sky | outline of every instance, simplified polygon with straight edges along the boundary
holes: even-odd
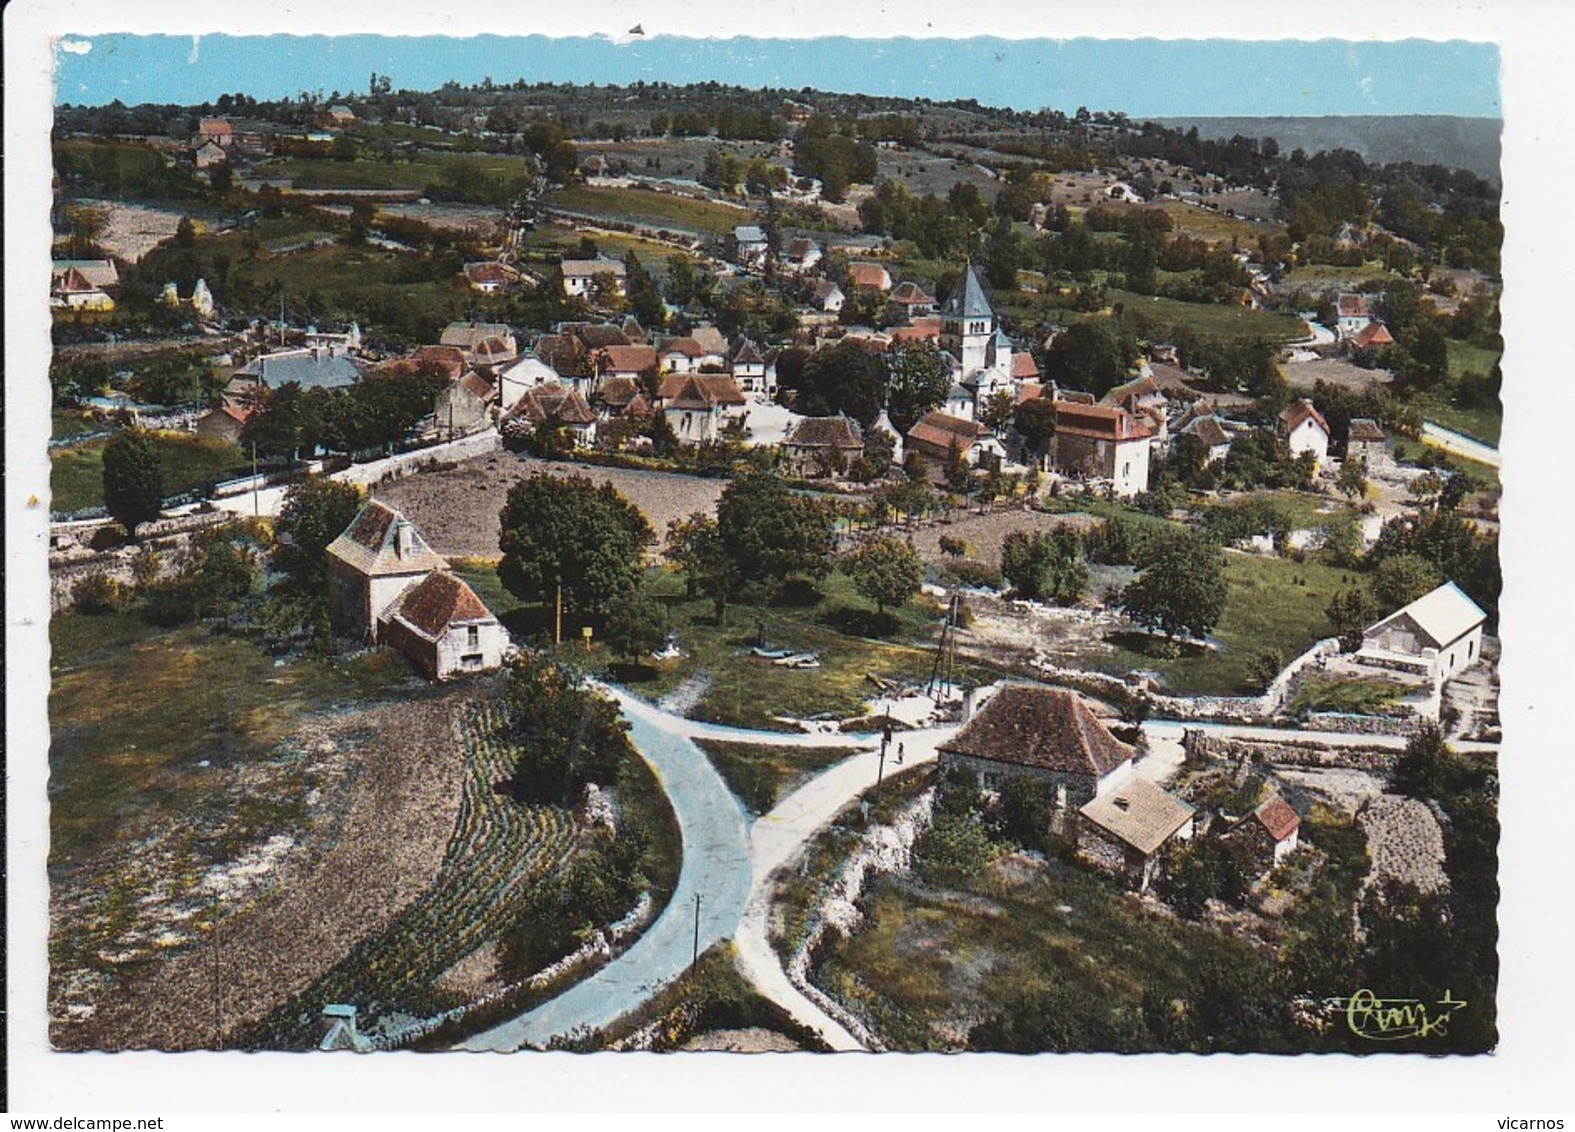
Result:
[[[606,37],[185,36],[108,34],[62,38],[57,45],[55,104],[100,105],[111,101],[197,104],[227,92],[272,99],[308,91],[365,93],[371,71],[391,76],[395,89],[431,90],[450,80],[469,85],[484,80],[602,83],[715,81],[755,88],[770,86],[950,100],[965,99],[1023,110],[1122,110],[1134,117],[1442,114],[1500,118],[1499,49],[1491,43],[1410,39],[1384,42],[1115,39],[853,39],[697,39],[663,35],[617,42]]]

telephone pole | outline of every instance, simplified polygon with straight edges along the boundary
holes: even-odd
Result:
[[[699,950],[700,930],[701,894],[697,892],[695,896],[695,916],[692,958],[690,972],[691,979],[693,979],[697,967]]]

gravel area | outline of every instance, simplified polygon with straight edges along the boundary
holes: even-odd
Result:
[[[83,200],[81,203],[105,214],[105,226],[96,241],[109,253],[134,264],[160,243],[173,237],[182,214],[139,205],[101,200]]]
[[[450,470],[417,474],[375,488],[374,496],[403,511],[437,553],[451,557],[497,557],[501,527],[499,517],[511,485],[538,470],[561,476],[582,476],[597,484],[610,483],[646,516],[661,543],[669,522],[697,511],[713,513],[726,481],[670,473],[610,468],[545,461],[497,452],[463,462]]]
[[[970,548],[969,558],[999,568],[1001,544],[1009,533],[1019,530],[1035,533],[1050,531],[1065,526],[1086,530],[1098,521],[1086,514],[1046,514],[1041,512],[1013,509],[994,511],[984,514],[956,512],[949,522],[934,522],[913,530],[913,544],[928,563],[939,564],[949,560],[940,551],[940,538],[962,539]]]

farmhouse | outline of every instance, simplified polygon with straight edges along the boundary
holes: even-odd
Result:
[[[999,467],[1005,454],[1000,442],[981,424],[936,410],[927,414],[912,426],[905,437],[906,449],[918,453],[924,460],[932,475],[943,474],[954,452],[970,466]]]
[[[497,399],[497,388],[477,372],[471,371],[458,380],[448,384],[436,394],[434,409],[434,421],[440,432],[449,437],[468,435],[486,427],[490,419],[490,411]]]
[[[509,644],[508,634],[467,583],[445,570],[430,572],[425,578],[404,590],[392,603],[380,625],[381,642],[403,653],[432,680],[443,680],[456,673],[485,671],[500,667]]]
[[[893,282],[889,273],[885,267],[879,264],[865,261],[856,261],[848,264],[847,273],[850,288],[869,290],[884,294],[892,289]]]
[[[780,261],[782,269],[791,274],[803,274],[818,264],[823,257],[822,249],[811,239],[799,237],[788,241],[781,254]]]
[[[1326,460],[1331,432],[1327,422],[1311,401],[1304,398],[1295,402],[1282,411],[1277,418],[1277,433],[1285,442],[1293,459],[1297,458],[1304,452],[1312,452],[1316,468]]]
[[[1480,660],[1486,614],[1452,582],[1447,582],[1363,631],[1363,643],[1354,658],[1358,663],[1419,673],[1442,683]]]
[[[896,287],[888,298],[888,302],[906,319],[932,314],[936,305],[935,297],[925,292],[918,284],[911,281],[905,281]]]
[[[736,247],[736,262],[742,266],[757,269],[763,265],[769,248],[769,242],[763,229],[755,225],[740,225],[733,228],[733,236]]]
[[[660,393],[663,413],[679,442],[686,445],[699,445],[717,440],[736,409],[746,403],[742,392],[730,375],[673,374],[664,380]]]
[[[451,322],[444,330],[440,339],[441,345],[459,348],[468,365],[494,368],[513,364],[519,357],[518,347],[514,334],[506,324],[481,322]]]
[[[840,287],[835,283],[829,280],[822,279],[816,281],[811,290],[812,297],[816,306],[821,310],[827,313],[839,313],[845,304],[846,296]]]
[[[1382,322],[1374,320],[1357,332],[1350,340],[1352,348],[1357,351],[1375,351],[1394,345],[1394,338]]]
[[[195,430],[198,435],[222,440],[229,443],[239,443],[246,423],[260,408],[254,404],[239,404],[224,399],[219,405],[200,416],[195,423]]]
[[[1282,798],[1274,797],[1259,806],[1233,827],[1226,835],[1245,847],[1253,861],[1256,872],[1260,875],[1269,871],[1276,866],[1297,847],[1299,834],[1299,816]]]
[[[545,424],[560,426],[570,435],[575,447],[589,447],[594,443],[598,416],[578,390],[553,383],[528,388],[500,420],[500,430],[506,435],[517,435]]]
[[[598,373],[604,381],[615,376],[638,381],[646,372],[655,372],[658,367],[658,357],[655,349],[648,345],[610,345],[597,351],[595,355],[595,364]]]
[[[767,362],[752,342],[745,338],[732,356],[730,364],[734,379],[745,393],[761,393],[769,396],[773,391]]]
[[[1008,683],[999,689],[953,738],[938,747],[942,778],[956,769],[975,776],[981,789],[996,791],[1006,779],[1019,774],[1045,783],[1053,789],[1057,808],[1078,807],[1115,789],[1131,775],[1135,749],[1115,738],[1079,695],[1068,690]]]
[[[521,274],[510,265],[499,261],[482,261],[463,264],[463,273],[467,282],[471,289],[484,294],[498,293],[518,284],[521,280]]]
[[[618,260],[599,256],[588,260],[563,260],[561,265],[564,293],[569,297],[595,298],[603,284],[598,282],[599,276],[615,295],[622,295],[624,291],[626,272],[625,264]]]
[[[404,590],[433,571],[448,569],[446,561],[431,550],[414,526],[398,511],[376,500],[369,501],[350,524],[328,547],[334,625],[340,633],[370,643],[377,643],[379,621]]]
[[[1059,398],[1055,400],[1056,432],[1051,443],[1051,460],[1056,470],[1062,473],[1110,483],[1116,496],[1129,497],[1147,491],[1152,426],[1120,407],[1079,403]]]
[[[858,424],[841,414],[834,416],[804,418],[796,423],[783,441],[782,449],[785,466],[790,474],[803,477],[837,477],[863,452],[863,437]]]
[[[1336,334],[1342,340],[1349,340],[1354,338],[1372,322],[1367,296],[1362,294],[1340,294],[1336,302]]]
[[[1188,840],[1192,836],[1195,808],[1145,779],[1133,774],[1111,790],[1080,806],[1077,843],[1079,853],[1097,866],[1117,876],[1138,891],[1145,891],[1159,874],[1164,846],[1173,840]]]

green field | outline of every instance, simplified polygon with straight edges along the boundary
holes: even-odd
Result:
[[[1225,573],[1228,589],[1225,611],[1211,638],[1218,646],[1200,655],[1162,659],[1123,645],[1101,663],[1102,670],[1119,675],[1134,669],[1159,672],[1169,693],[1184,695],[1234,695],[1250,687],[1249,667],[1255,653],[1275,649],[1286,663],[1332,632],[1326,613],[1329,601],[1353,575],[1315,562],[1296,563],[1286,559],[1227,552]]]
[[[1195,303],[1138,294],[1113,288],[1107,290],[1107,301],[1112,306],[1119,304],[1128,312],[1163,326],[1186,326],[1201,335],[1222,339],[1260,338],[1280,343],[1306,337],[1305,323],[1294,316],[1247,309],[1231,305]],[[1060,296],[1030,294],[1019,292],[996,296],[996,308],[1022,323],[1063,322],[1090,317],[1060,306]]]
[[[1171,218],[1174,225],[1174,233],[1188,235],[1215,243],[1237,241],[1245,252],[1256,252],[1258,237],[1265,235],[1276,235],[1285,232],[1282,224],[1257,223],[1180,201],[1164,201],[1159,205]]]
[[[627,188],[570,186],[552,194],[551,203],[563,209],[643,223],[652,226],[670,226],[715,236],[729,234],[736,225],[754,223],[754,215],[750,210],[671,194]]]
[[[367,159],[339,161],[328,158],[279,158],[258,166],[254,172],[261,178],[289,178],[297,189],[332,190],[424,190],[430,185],[443,185],[477,177],[527,179],[531,176],[531,166],[524,158],[501,155],[424,153],[414,158],[400,158],[390,161]]]
[[[1401,278],[1376,261],[1353,267],[1324,264],[1305,264],[1293,268],[1285,274],[1283,281],[1287,286],[1340,286],[1353,287],[1370,280],[1397,280]]]
[[[669,257],[677,256],[693,263],[700,263],[700,257],[674,246],[628,234],[615,232],[599,232],[590,237],[602,255],[622,260],[631,251],[637,256],[644,267],[656,277],[665,279],[667,273],[666,262]],[[529,236],[529,244],[534,252],[573,258],[579,255],[579,242],[588,234],[557,225],[542,225]]]
[[[1311,675],[1302,681],[1287,707],[1290,714],[1295,715],[1305,712],[1335,712],[1357,714],[1382,714],[1400,701],[1411,689],[1407,686],[1394,681],[1379,678],[1367,679],[1333,679]]]
[[[818,772],[851,756],[852,750],[846,747],[810,747],[739,743],[707,739],[696,739],[698,744],[736,795],[756,815],[768,812],[783,798]]]
[[[166,495],[172,495],[247,472],[249,466],[240,447],[217,439],[180,433],[155,433],[156,446],[163,466]],[[68,513],[103,505],[103,451],[109,439],[101,438],[83,444],[51,450],[51,511],[58,513]]]
[[[1499,469],[1487,464],[1463,457],[1422,441],[1397,436],[1393,441],[1395,457],[1401,462],[1416,463],[1426,454],[1429,461],[1468,475],[1486,488],[1497,488],[1500,484]]]

